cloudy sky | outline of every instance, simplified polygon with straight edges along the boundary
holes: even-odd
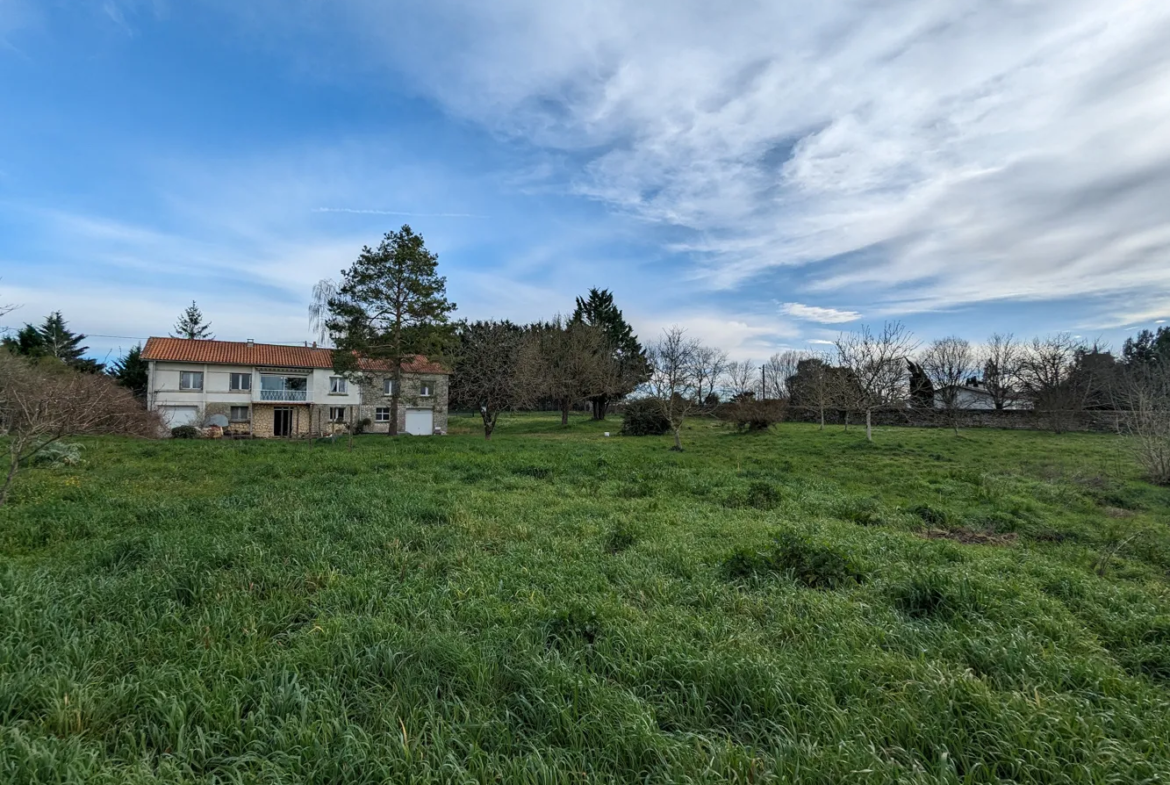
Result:
[[[997,329],[1024,335],[1064,330],[1112,343],[1170,316],[1170,5],[1164,0],[849,0],[713,3],[687,0],[597,0],[574,4],[536,0],[333,0],[0,0],[0,301],[23,305],[2,321],[9,328],[59,308],[99,355],[169,330],[182,306],[195,298],[221,338],[291,342],[309,338],[307,307],[313,282],[334,275],[384,232],[408,221],[437,253],[462,317],[531,320],[570,310],[575,296],[594,286],[609,288],[644,338],[674,322],[741,357],[762,358],[778,348],[811,348],[859,324],[901,318],[923,339],[956,333],[978,340]]]

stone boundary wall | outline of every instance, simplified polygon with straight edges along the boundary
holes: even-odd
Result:
[[[1060,411],[1050,412],[1031,410],[967,410],[956,413],[959,428],[988,428],[1030,430],[1049,430],[1120,433],[1125,431],[1131,413],[1122,411]],[[874,425],[951,428],[954,421],[952,414],[943,410],[915,409],[876,410],[872,417]],[[819,411],[790,408],[786,420],[791,421],[817,423],[820,418]],[[825,410],[825,424],[843,425],[846,417],[841,410]],[[864,427],[865,417],[864,412],[852,412],[849,418],[850,424]]]

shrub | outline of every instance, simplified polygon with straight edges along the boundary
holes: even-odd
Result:
[[[947,512],[923,503],[912,508],[909,511],[923,520],[923,522],[931,525],[944,526],[949,522],[950,518]]]
[[[195,439],[200,437],[199,429],[191,425],[183,425],[171,428],[171,437],[177,439]]]
[[[976,589],[966,578],[954,578],[942,572],[933,571],[915,574],[892,590],[894,603],[901,611],[914,618],[947,620],[955,616],[979,612],[981,605]]]
[[[633,526],[625,521],[619,521],[607,534],[605,540],[605,548],[608,553],[615,554],[626,550],[634,545],[637,540],[637,533]]]
[[[751,483],[745,492],[737,492],[730,496],[725,503],[726,507],[736,508],[749,507],[761,510],[771,510],[778,506],[781,500],[781,493],[775,486],[770,483],[762,481],[756,481]]]
[[[865,574],[854,558],[830,546],[816,542],[807,537],[790,533],[784,533],[777,536],[771,547],[762,552],[742,549],[730,555],[724,562],[724,572],[729,578],[740,579],[761,573],[784,574],[807,587],[820,590],[835,589],[850,583],[859,583],[865,581]]]
[[[771,425],[784,421],[787,409],[787,401],[778,399],[770,400],[758,400],[747,397],[741,398],[720,408],[717,413],[720,419],[734,423],[739,431],[759,432],[766,431]]]
[[[670,432],[671,428],[670,422],[663,412],[660,403],[653,399],[646,398],[630,401],[625,407],[621,432],[625,436],[660,436]]]
[[[76,466],[82,462],[81,453],[82,445],[59,442],[52,442],[40,448],[30,461],[31,465],[44,466]]]

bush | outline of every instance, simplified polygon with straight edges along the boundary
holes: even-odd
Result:
[[[199,429],[191,425],[184,425],[171,428],[171,437],[177,439],[196,439],[200,437],[200,433]]]
[[[81,445],[58,442],[54,442],[40,448],[30,461],[31,465],[44,466],[76,466],[82,462],[81,453]]]
[[[736,551],[724,561],[724,571],[729,578],[740,579],[761,573],[773,573],[784,574],[809,588],[824,590],[835,589],[850,583],[859,583],[865,581],[865,574],[856,560],[830,546],[818,543],[806,537],[790,533],[784,533],[776,537],[772,546],[763,552],[744,550]]]
[[[787,409],[787,401],[778,399],[762,401],[747,397],[741,398],[720,408],[717,413],[720,419],[734,423],[739,431],[759,432],[766,431],[771,425],[784,421]]]
[[[653,399],[646,398],[631,401],[626,405],[624,413],[621,434],[628,436],[660,436],[670,432],[671,424],[669,420],[663,413],[660,403]]]

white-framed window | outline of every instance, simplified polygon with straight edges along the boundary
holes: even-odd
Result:
[[[333,376],[330,379],[330,394],[347,394],[347,382],[343,377]]]
[[[377,407],[375,410],[375,422],[390,422],[390,407]]]
[[[424,381],[420,385],[420,391],[419,393],[420,397],[431,397],[433,394],[433,383]]]
[[[180,373],[180,390],[203,390],[203,372],[190,372],[184,371]]]
[[[393,396],[395,392],[395,379],[387,377],[383,381],[384,396]]]
[[[250,418],[249,406],[231,406],[230,409],[229,419],[233,422],[248,422]]]
[[[247,391],[251,389],[252,374],[248,373],[233,373],[230,373],[229,389],[232,391]]]
[[[329,421],[332,423],[345,423],[346,413],[345,407],[329,407]]]

